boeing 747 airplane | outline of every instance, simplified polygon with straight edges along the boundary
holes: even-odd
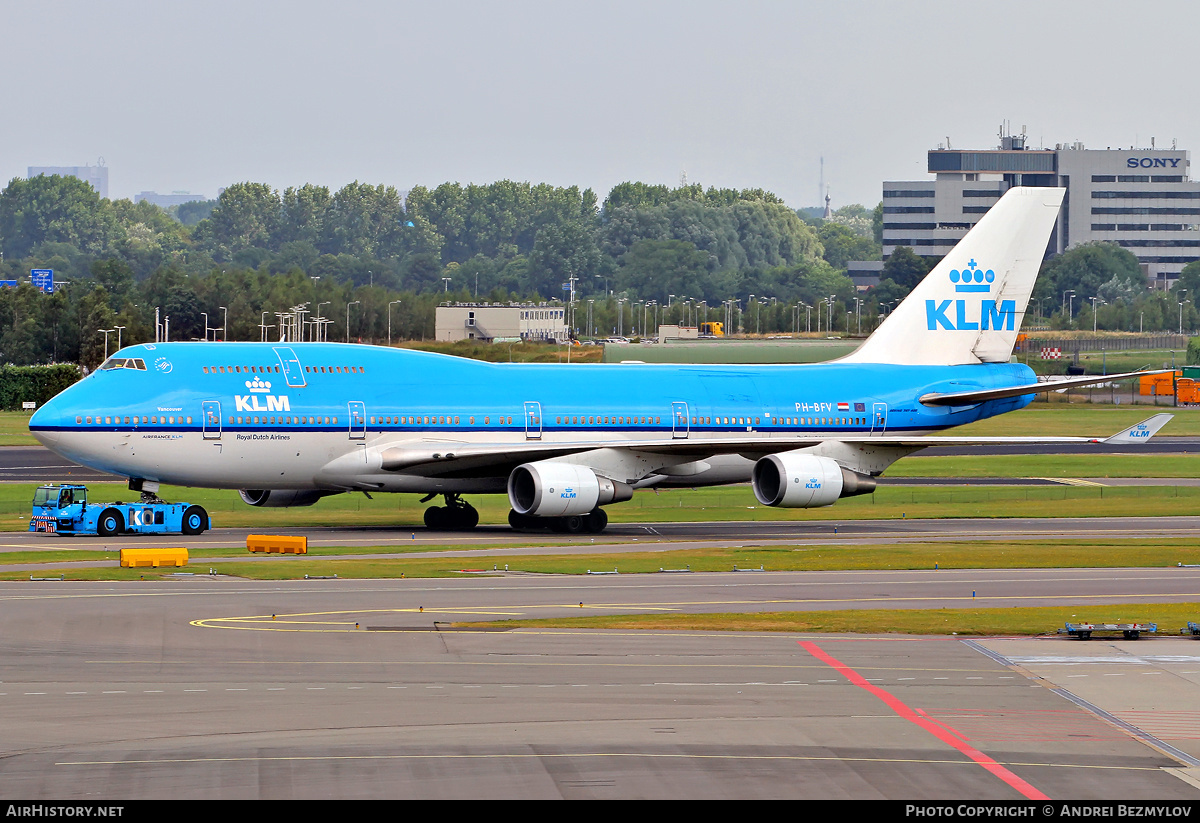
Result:
[[[443,495],[445,505],[427,508],[424,519],[431,528],[470,529],[479,517],[462,495],[508,492],[513,527],[545,526],[569,532],[600,532],[608,522],[602,506],[628,500],[638,488],[750,483],[759,502],[774,507],[817,507],[872,490],[877,477],[895,460],[930,445],[1008,442],[1087,442],[1090,438],[933,438],[929,434],[1024,407],[1040,391],[1128,377],[1113,375],[1039,384],[1030,368],[1009,361],[1064,190],[1014,187],[1000,200],[853,354],[830,363],[756,366],[494,364],[389,347],[320,343],[149,343],[124,347],[88,377],[56,396],[32,416],[29,429],[46,447],[78,463],[129,478],[130,488],[152,497],[161,484],[236,489],[250,506],[307,506],[327,495],[358,491]],[[1170,415],[1158,415],[1102,442],[1142,442],[1164,425]]]

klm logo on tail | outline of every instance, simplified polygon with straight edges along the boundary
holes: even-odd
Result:
[[[994,299],[976,300],[961,298],[956,300],[926,300],[927,330],[934,331],[939,329],[952,330],[1006,330],[1011,331],[1015,329],[1016,307],[1014,299],[1001,301],[998,306]],[[968,268],[950,270],[949,279],[955,284],[955,293],[990,293],[995,277],[994,271],[980,269],[973,258],[968,264]]]

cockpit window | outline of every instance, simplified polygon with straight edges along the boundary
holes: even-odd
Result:
[[[108,370],[125,368],[146,371],[146,366],[144,360],[140,358],[118,358],[114,357],[108,359],[105,363],[100,366],[100,370]]]

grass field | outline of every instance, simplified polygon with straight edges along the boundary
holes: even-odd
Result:
[[[1089,487],[1081,486],[977,487],[969,486],[915,487],[883,486],[870,495],[847,498],[830,507],[818,509],[780,509],[758,505],[748,485],[730,487],[636,492],[632,501],[606,507],[611,522],[788,521],[979,517],[1076,517],[1190,515],[1200,511],[1200,487],[1177,486]],[[160,493],[166,500],[203,505],[218,527],[272,528],[338,526],[389,526],[401,530],[422,526],[425,506],[418,503],[418,495],[376,495],[373,501],[354,493],[325,498],[310,508],[254,508],[243,503],[235,491],[164,487]],[[27,529],[33,487],[22,484],[0,484],[0,531],[21,531]],[[482,524],[506,525],[509,505],[504,495],[467,496],[468,501],[479,510]],[[135,500],[135,496],[120,484],[90,484],[89,499],[93,503]]]
[[[1068,622],[1124,622],[1157,623],[1159,634],[1176,634],[1189,622],[1200,621],[1200,604],[1130,604],[1122,605],[998,608],[809,611],[752,613],[614,615],[534,620],[511,620],[486,623],[458,623],[462,626],[547,629],[562,628],[633,630],[780,632],[877,634],[1000,636],[1053,634]]]
[[[1163,407],[1051,402],[1035,402],[1024,409],[952,429],[943,434],[954,436],[1093,436],[1106,437],[1160,412],[1174,414],[1173,418],[1156,437],[1184,436],[1200,436],[1200,408],[1161,406]]]
[[[756,545],[684,550],[605,553],[601,545],[588,554],[530,555],[513,554],[487,558],[465,557],[457,553],[472,546],[386,545],[367,547],[313,547],[305,556],[274,556],[266,560],[219,563],[220,573],[255,579],[296,579],[308,574],[336,574],[344,578],[452,577],[506,569],[535,574],[582,575],[592,571],[618,571],[625,574],[659,573],[665,570],[700,572],[730,572],[736,568],[772,571],[923,570],[1030,568],[1158,568],[1200,563],[1200,546],[1187,539],[1091,539],[1076,540],[956,541],[890,543],[877,546],[853,543]],[[66,571],[74,579],[90,571],[116,572],[124,579],[166,574],[172,570],[127,569],[83,570],[68,565],[80,561],[118,560],[115,552],[89,548],[86,540],[65,540],[62,551],[0,552],[0,567],[38,562],[55,573]],[[192,566],[202,566],[206,560],[248,557],[244,546],[189,551]],[[441,552],[438,558],[373,557],[341,557],[345,555],[392,555],[414,552]],[[5,572],[18,578],[28,573]]]

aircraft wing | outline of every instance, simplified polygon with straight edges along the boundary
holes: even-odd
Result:
[[[633,440],[617,443],[610,440],[575,440],[567,443],[535,440],[519,443],[482,444],[426,441],[387,447],[381,451],[381,470],[446,475],[472,471],[485,467],[510,467],[526,462],[549,459],[598,450],[610,450],[699,459],[712,455],[739,454],[752,459],[765,455],[837,442],[853,446],[902,448],[914,450],[937,446],[1030,445],[1077,444],[1081,443],[1144,444],[1172,418],[1172,414],[1160,413],[1107,438],[1076,436],[1044,437],[1037,436],[998,437],[828,435],[782,434],[765,438],[760,435],[754,439],[737,436],[698,439],[668,438]]]
[[[1061,390],[1067,388],[1098,384],[1148,375],[1171,373],[1172,369],[1161,369],[1123,373],[1103,376],[1091,376],[1070,378],[1003,388],[976,390],[948,393],[931,393],[918,398],[922,404],[932,406],[967,406],[990,400]]]

